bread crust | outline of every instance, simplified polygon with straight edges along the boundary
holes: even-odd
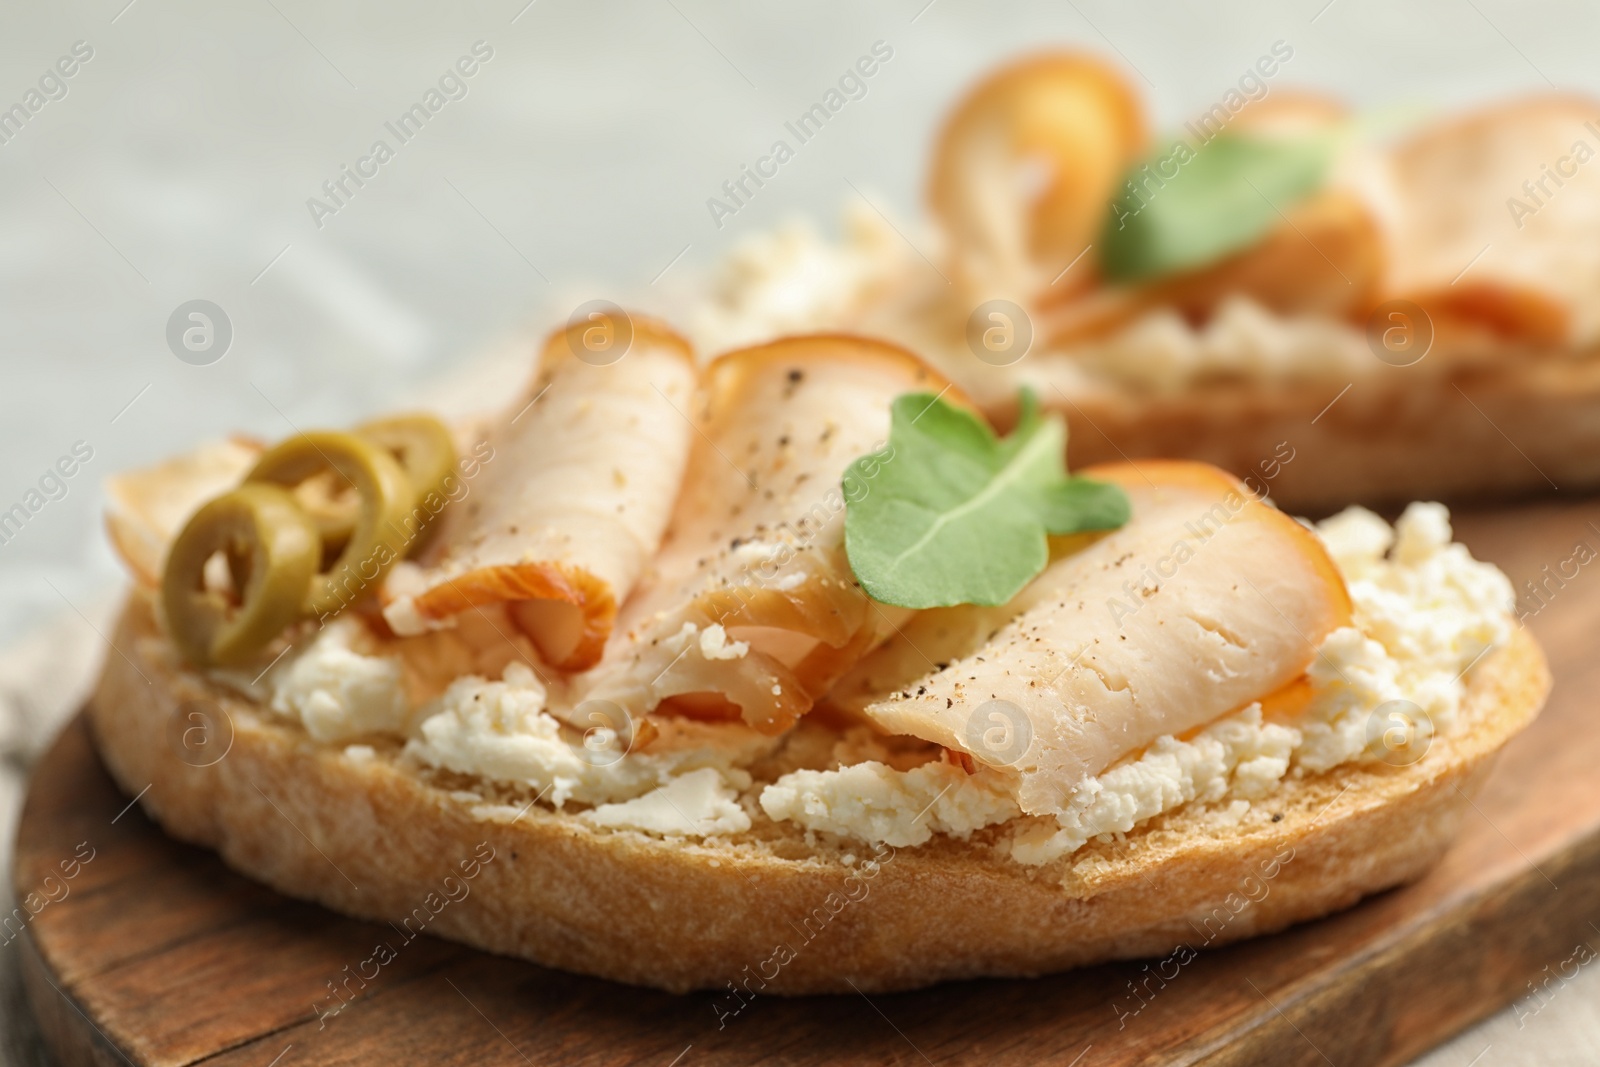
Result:
[[[1242,477],[1254,477],[1281,507],[1295,514],[1323,515],[1355,502],[1379,506],[1418,499],[1455,500],[1513,497],[1600,485],[1600,354],[1532,355],[1419,375],[1421,367],[1376,367],[1352,381],[1280,382],[1218,381],[1166,395],[1114,389],[1076,396],[1064,406],[1052,390],[1041,395],[1045,405],[1058,407],[1069,423],[1070,466],[1175,455],[1211,463]],[[1002,427],[1015,419],[1009,403],[986,411]]]
[[[1182,944],[1213,947],[1348,907],[1363,896],[1416,879],[1440,857],[1500,746],[1535,717],[1550,683],[1542,652],[1525,630],[1473,669],[1460,728],[1408,768],[1361,764],[1286,783],[1235,824],[1186,808],[1155,820],[1114,844],[1095,842],[1055,865],[1028,868],[988,849],[983,833],[967,843],[942,838],[899,851],[858,845],[853,868],[839,843],[812,841],[790,824],[767,824],[734,839],[689,843],[598,829],[533,804],[519,818],[475,819],[470,801],[393,762],[395,749],[361,761],[314,743],[292,724],[180,667],[156,624],[148,597],[136,593],[123,613],[89,712],[97,747],[115,779],[172,836],[217,850],[230,866],[281,891],[360,918],[399,923],[442,895],[459,862],[493,849],[464,896],[433,914],[427,932],[549,966],[672,991],[708,988],[784,994],[898,990],[974,976],[1031,976],[1109,959],[1161,955]],[[175,741],[194,702],[226,712],[226,756],[197,759]]]

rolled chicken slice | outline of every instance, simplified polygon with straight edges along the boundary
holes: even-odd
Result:
[[[469,494],[446,511],[436,541],[420,567],[397,567],[386,585],[384,618],[397,633],[409,636],[446,624],[462,612],[489,604],[507,604],[511,617],[549,664],[568,670],[585,670],[598,662],[622,603],[659,547],[681,483],[694,431],[688,414],[697,378],[690,345],[664,325],[636,316],[627,324],[582,322],[553,334],[544,348],[539,373],[530,391],[511,406],[489,433],[490,455]],[[590,331],[623,329],[631,324],[631,342],[618,359],[614,334],[593,346]]]
[[[850,668],[826,694],[825,704],[853,721],[861,719],[866,707],[903,690],[915,690],[927,676],[978,650],[1025,610],[1052,597],[1069,580],[1070,570],[1060,565],[1066,556],[1080,551],[1106,535],[1102,530],[1050,538],[1050,565],[1010,600],[1000,605],[962,605],[920,610],[900,624],[893,635]]]
[[[1040,311],[1050,345],[1062,346],[1115,331],[1156,308],[1174,308],[1191,321],[1206,322],[1226,300],[1242,295],[1283,315],[1314,315],[1341,318],[1364,315],[1376,301],[1389,255],[1380,207],[1373,187],[1387,187],[1387,173],[1381,157],[1340,134],[1352,120],[1343,106],[1328,97],[1285,89],[1247,104],[1219,133],[1265,140],[1325,139],[1340,146],[1325,185],[1300,202],[1281,206],[1282,221],[1253,243],[1217,261],[1182,273],[1135,285],[1116,285],[1059,294]],[[1206,142],[1189,144],[1197,154],[1207,151]],[[1204,116],[1188,130],[1199,130],[1208,120]],[[1184,181],[1181,167],[1175,180]]]
[[[1094,240],[1124,170],[1142,149],[1146,135],[1142,107],[1133,90],[1117,71],[1090,57],[1071,53],[1048,53],[1008,65],[979,84],[953,110],[940,135],[931,166],[929,201],[949,240],[956,268],[972,295],[1029,298],[1060,275]],[[1062,287],[1067,288],[1093,272],[1084,270]]]
[[[855,583],[842,543],[846,502],[840,479],[852,460],[885,447],[893,398],[907,392],[950,390],[949,384],[897,345],[842,335],[798,336],[726,354],[707,369],[697,410],[694,451],[668,536],[651,576],[625,610],[600,666],[587,678],[582,697],[616,703],[633,715],[644,715],[670,699],[673,710],[703,717],[739,717],[758,730],[775,734],[790,726],[852,664],[886,636],[906,613],[872,603]]]
[[[1125,526],[1055,560],[1021,596],[1008,622],[981,608],[989,634],[955,656],[964,632],[970,642],[976,628],[948,619],[946,644],[929,643],[954,658],[864,708],[867,716],[886,730],[930,740],[1016,777],[1019,805],[1030,814],[1060,814],[1081,782],[1167,734],[1180,735],[1277,692],[1306,672],[1326,635],[1350,621],[1351,605],[1342,578],[1317,537],[1218,469],[1200,463],[1155,461],[1090,468],[1081,473],[1120,485],[1130,497],[1133,516]],[[860,668],[884,678],[904,677],[909,654],[894,651],[897,641]]]
[[[1198,270],[1138,286],[1099,288],[1040,312],[1050,345],[1061,347],[1114,332],[1157,308],[1172,308],[1192,321],[1207,322],[1226,301],[1242,295],[1279,314],[1348,318],[1373,306],[1386,262],[1382,231],[1375,215],[1362,198],[1347,188],[1328,188],[1285,211],[1285,221],[1247,249]]]
[[[1419,134],[1395,149],[1390,157],[1397,222],[1387,295],[1414,300],[1443,328],[1457,322],[1474,324],[1492,333],[1537,344],[1579,346],[1600,339],[1600,168],[1592,161],[1600,148],[1600,102],[1579,96],[1551,95],[1485,109]]]

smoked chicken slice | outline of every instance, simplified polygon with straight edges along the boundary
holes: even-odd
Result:
[[[1436,329],[1464,322],[1512,339],[1542,345],[1579,347],[1600,340],[1600,167],[1593,159],[1600,149],[1600,103],[1580,96],[1550,95],[1486,109],[1420,133],[1393,150],[1390,162],[1396,208],[1389,295],[1414,300],[1434,318]]]
[[[651,577],[625,609],[601,665],[586,680],[581,696],[616,703],[633,715],[648,713],[670,699],[675,710],[704,717],[740,717],[757,730],[777,734],[792,724],[844,671],[891,632],[905,612],[872,603],[855,583],[843,546],[845,498],[840,479],[853,460],[885,447],[893,399],[906,392],[948,390],[950,385],[905,350],[885,343],[842,335],[798,336],[727,354],[707,368],[697,411],[694,449],[671,528]]]
[[[1350,622],[1351,605],[1342,578],[1317,537],[1218,469],[1200,463],[1153,461],[1085,469],[1081,474],[1121,485],[1133,505],[1128,524],[1058,558],[1021,594],[1008,621],[987,608],[961,609],[981,614],[981,625],[963,627],[958,614],[943,620],[943,638],[930,631],[922,653],[897,647],[917,640],[916,626],[857,669],[902,687],[865,706],[865,715],[889,732],[921,737],[1018,777],[1018,803],[1029,814],[1060,814],[1078,784],[1166,734],[1179,735],[1278,691],[1304,673],[1328,633]],[[920,655],[950,655],[952,660],[907,680],[907,665]]]
[[[597,663],[624,601],[657,551],[681,483],[694,430],[688,418],[697,377],[689,344],[663,325],[635,316],[631,318],[632,340],[621,359],[609,351],[598,357],[585,346],[585,332],[598,327],[584,322],[555,333],[546,344],[537,377],[529,393],[511,405],[487,437],[493,451],[468,495],[445,511],[443,526],[421,567],[398,567],[385,588],[385,619],[399,635],[419,634],[477,606],[505,604],[514,623],[531,639],[548,664],[579,671]]]

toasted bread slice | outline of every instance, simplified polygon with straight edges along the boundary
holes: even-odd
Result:
[[[98,748],[118,782],[172,835],[217,850],[231,866],[280,890],[361,918],[402,922],[437,894],[459,861],[494,850],[465,895],[433,916],[429,931],[484,949],[563,969],[677,991],[707,988],[790,994],[908,989],[958,977],[1035,975],[1104,960],[1160,954],[1196,938],[1218,908],[1229,909],[1210,946],[1268,932],[1349,906],[1365,895],[1416,879],[1440,857],[1499,747],[1535,717],[1549,684],[1543,655],[1524,630],[1473,669],[1458,727],[1409,767],[1366,762],[1286,782],[1236,822],[1191,805],[1146,824],[1117,843],[1093,842],[1052,866],[1026,867],[986,847],[1005,827],[898,851],[811,837],[790,824],[760,819],[746,834],[695,842],[596,829],[575,817],[530,804],[523,811],[421,777],[397,762],[397,746],[353,755],[311,741],[300,728],[182,668],[157,626],[148,594],[135,593],[122,617],[90,711]],[[179,739],[195,704],[220,710],[209,756],[197,760]],[[1271,891],[1237,914],[1227,906],[1248,878],[1270,882]]]
[[[1066,400],[1053,389],[1040,395],[1069,421],[1069,466],[1179,455],[1218,466],[1240,477],[1292,514],[1324,515],[1353,503],[1381,506],[1422,498],[1452,501],[1511,498],[1600,485],[1600,352],[1503,360],[1491,365],[1425,368],[1380,366],[1351,380],[1325,382],[1221,380],[1166,394],[1102,389]],[[1015,420],[1013,402],[987,405],[986,414],[1002,428]]]

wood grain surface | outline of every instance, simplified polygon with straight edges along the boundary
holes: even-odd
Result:
[[[1600,614],[1600,504],[1532,505],[1459,515],[1458,534],[1480,555],[1504,566],[1518,586],[1539,579],[1547,589],[1527,623],[1547,647],[1556,681],[1550,705],[1535,726],[1507,747],[1443,864],[1419,884],[1378,896],[1341,915],[1229,949],[1203,952],[1168,977],[1145,981],[1155,961],[1099,967],[1041,980],[956,983],[912,994],[754,1000],[720,1027],[711,994],[676,996],[575,977],[422,937],[408,943],[388,926],[357,922],[277,895],[229,871],[211,854],[167,840],[102,772],[81,720],[68,728],[35,772],[19,833],[15,880],[19,899],[32,895],[38,912],[0,930],[0,951],[24,952],[29,993],[49,1043],[63,1065],[272,1065],[376,1063],[490,1065],[1003,1064],[1357,1065],[1402,1063],[1499,1007],[1600,944],[1600,701],[1600,662],[1593,653]],[[364,971],[380,943],[398,945],[393,957],[338,1014],[318,1018],[347,969]]]

